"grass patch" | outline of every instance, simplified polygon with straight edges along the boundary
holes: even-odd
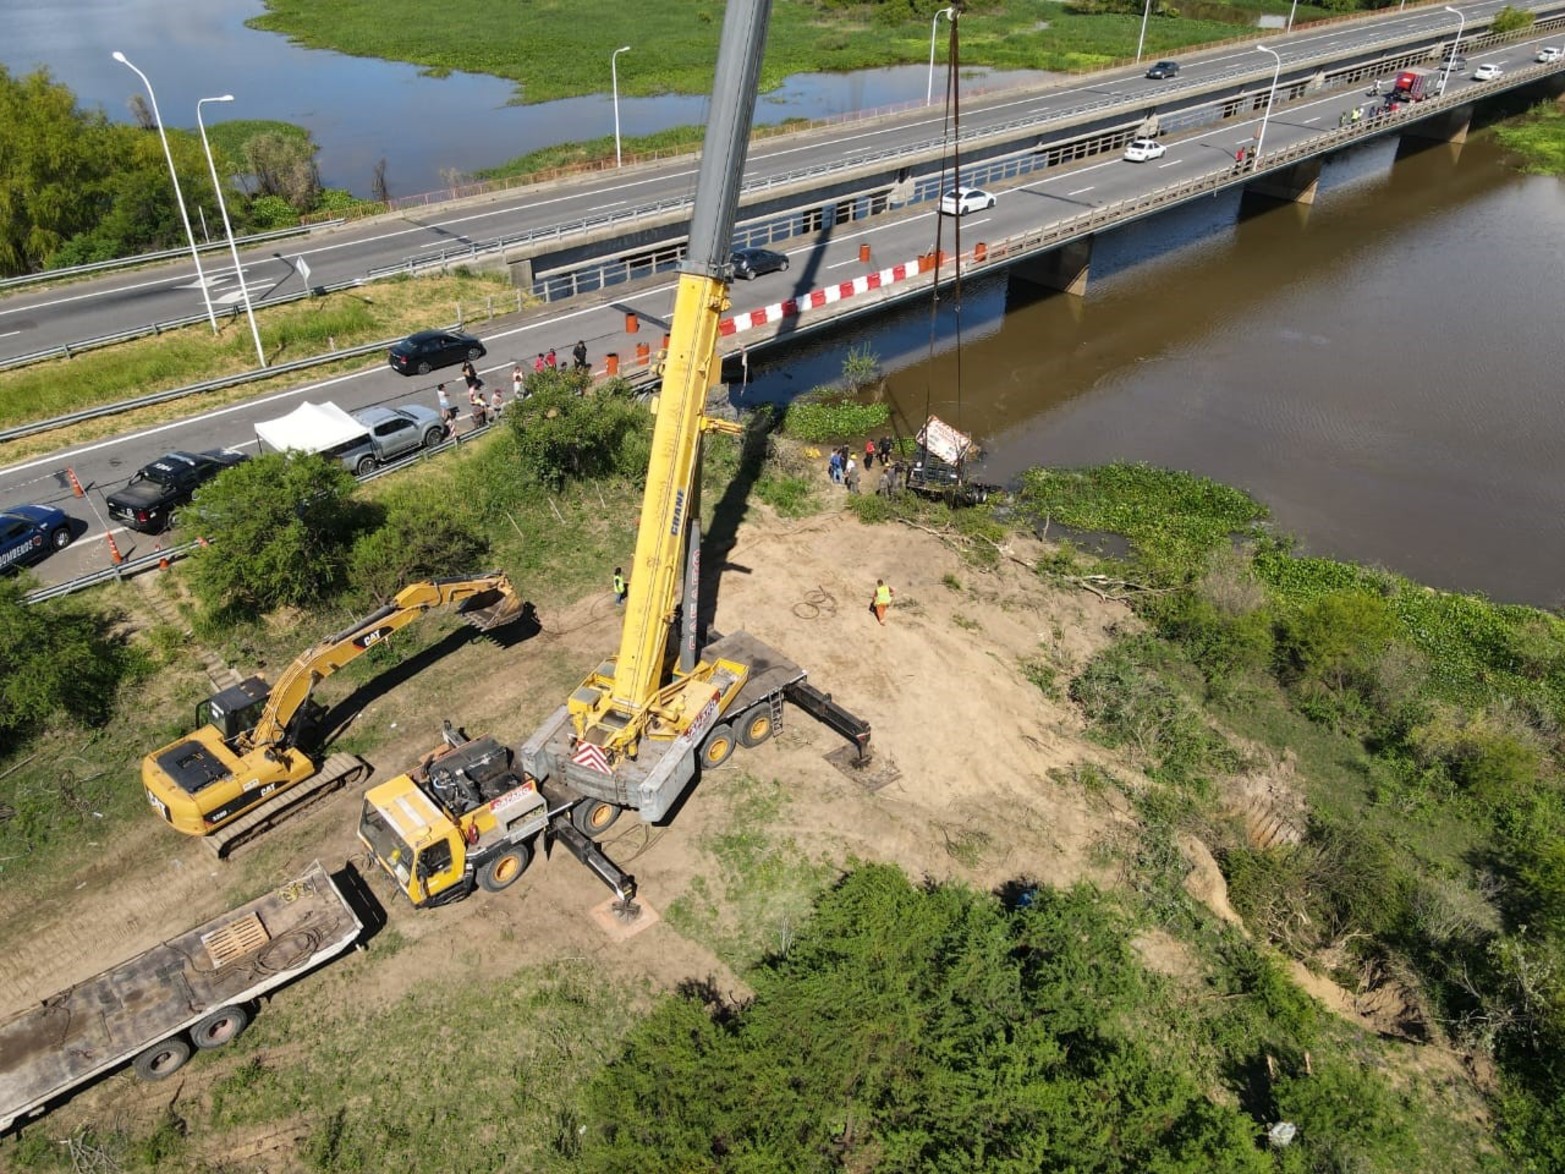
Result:
[[[251,370],[255,367],[254,344],[243,315],[220,317],[216,336],[205,322],[151,337],[77,355],[68,361],[34,365],[0,373],[0,427],[12,426]],[[348,291],[256,312],[269,363],[290,362],[327,353],[333,344],[345,348],[452,322],[462,315],[481,316],[489,298],[511,293],[498,276],[451,275],[433,278],[399,278],[377,284],[367,290]],[[298,382],[296,374],[246,384],[227,393],[236,399],[248,399]],[[108,428],[114,435],[135,424],[153,422],[138,415],[110,418]],[[181,400],[164,407],[164,418],[179,418],[191,413],[193,400]],[[365,358],[350,360],[342,370],[364,365]],[[40,438],[51,451],[60,438]],[[200,407],[214,406],[214,399],[202,397]],[[88,438],[73,430],[72,442]]]
[[[1522,160],[1521,170],[1530,174],[1565,175],[1565,112],[1554,102],[1543,102],[1533,107],[1525,117],[1494,128],[1495,137],[1502,146],[1520,156]]]

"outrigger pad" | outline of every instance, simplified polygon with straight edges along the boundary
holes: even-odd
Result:
[[[825,759],[845,776],[868,792],[876,792],[901,778],[900,769],[887,753],[868,752],[861,759],[857,747],[850,745],[845,745],[825,755]]]

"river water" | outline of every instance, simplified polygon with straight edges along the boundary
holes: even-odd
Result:
[[[1442,145],[1400,158],[1391,140],[1346,153],[1327,164],[1315,206],[1244,204],[1222,196],[1098,238],[1087,297],[1043,295],[993,279],[969,286],[962,301],[961,396],[956,394],[955,328],[949,300],[942,309],[931,363],[929,305],[880,316],[772,365],[752,362],[752,398],[780,399],[834,377],[849,340],[872,348],[891,372],[888,393],[900,416],[915,427],[928,409],[978,434],[992,479],[1002,481],[1034,463],[1074,466],[1124,459],[1186,469],[1245,488],[1270,507],[1277,527],[1300,537],[1306,551],[1389,567],[1429,584],[1553,607],[1564,601],[1565,505],[1565,324],[1560,311],[1565,188],[1558,179],[1519,176],[1481,136],[1460,149]]]
[[[441,189],[446,169],[469,173],[543,147],[613,134],[612,97],[602,94],[533,105],[511,105],[515,92],[511,82],[483,75],[455,73],[443,78],[423,76],[417,66],[297,47],[282,36],[246,28],[243,22],[264,11],[259,0],[0,0],[0,62],[16,74],[44,65],[88,107],[101,106],[114,120],[129,121],[128,98],[141,89],[135,76],[110,57],[118,49],[151,78],[166,125],[194,127],[197,99],[233,92],[233,105],[207,110],[208,117],[277,119],[305,126],[319,143],[322,181],[368,196],[375,163],[385,157],[393,196]],[[841,74],[794,74],[757,104],[756,122],[767,125],[798,117],[815,119],[924,99],[928,81],[927,67],[909,66]],[[668,95],[620,100],[621,134],[631,136],[705,122],[708,96]],[[973,86],[1013,85],[1047,76],[1029,71],[997,72],[965,70]],[[626,56],[619,61],[622,80],[635,64]]]

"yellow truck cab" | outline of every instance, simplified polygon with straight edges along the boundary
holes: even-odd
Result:
[[[534,781],[513,765],[511,751],[491,737],[446,744],[412,772],[394,778],[366,792],[358,833],[360,840],[416,908],[435,906],[466,897],[476,886],[495,893],[511,886],[530,865],[536,840],[549,824],[548,805]]]

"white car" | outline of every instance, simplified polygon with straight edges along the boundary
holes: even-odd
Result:
[[[1544,46],[1539,48],[1534,60],[1539,63],[1553,63],[1558,62],[1565,57],[1565,48],[1554,46]]]
[[[1129,142],[1124,155],[1124,159],[1132,162],[1144,162],[1153,160],[1163,157],[1166,153],[1166,147],[1156,140],[1148,138],[1139,138]]]
[[[995,197],[981,189],[962,187],[945,192],[940,201],[940,213],[946,215],[965,215],[971,212],[993,208],[996,202]]]
[[[1495,80],[1503,76],[1503,70],[1500,65],[1492,63],[1485,63],[1478,66],[1474,71],[1472,76],[1474,81],[1481,82]]]

